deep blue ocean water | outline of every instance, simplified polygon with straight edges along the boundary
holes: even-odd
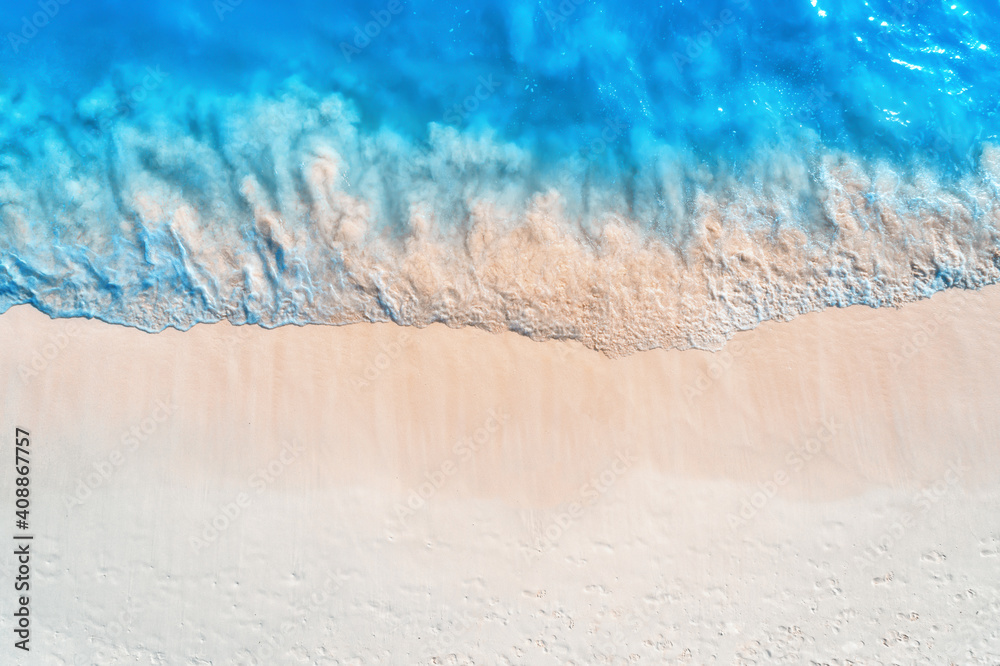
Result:
[[[68,0],[6,1],[0,13],[0,311],[26,301],[55,316],[90,316],[152,330],[222,319],[268,325],[389,320],[420,325],[436,321],[579,340],[613,354],[657,346],[718,347],[733,331],[831,305],[904,303],[949,286],[976,287],[996,281],[1000,267],[997,220],[1000,7],[995,3],[888,2],[600,2],[596,0],[452,4],[405,0],[374,2],[184,0],[172,3]]]

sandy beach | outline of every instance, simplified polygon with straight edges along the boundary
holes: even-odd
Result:
[[[977,292],[950,291],[900,309],[834,308],[739,334],[720,352],[650,351],[614,360],[569,342],[545,342],[436,325],[421,330],[388,324],[264,329],[217,324],[154,334],[87,320],[54,320],[25,305],[0,315],[4,433],[31,432],[35,554],[33,663],[305,663],[575,663],[996,663],[1000,658],[1000,391],[1000,287]],[[0,472],[6,489],[14,471],[8,464]]]
[[[0,76],[0,513],[7,540],[0,566],[0,666],[959,666],[1000,666],[1000,35],[997,3],[657,2],[588,0],[431,2],[21,0],[4,3]]]

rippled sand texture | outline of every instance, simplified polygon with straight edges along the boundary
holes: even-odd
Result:
[[[737,335],[721,353],[656,350],[613,360],[578,345],[434,326],[418,330],[391,325],[262,329],[221,324],[153,335],[96,322],[52,320],[26,306],[0,316],[3,432],[29,428],[36,453],[32,481],[37,550],[34,606],[38,663],[490,663],[953,663],[994,664],[1000,657],[1000,530],[1000,397],[994,384],[1000,370],[1000,289],[949,291],[898,310],[857,307],[825,311]]]

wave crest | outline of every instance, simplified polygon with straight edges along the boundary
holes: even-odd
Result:
[[[626,153],[580,154],[549,160],[486,131],[472,132],[431,124],[421,145],[383,128],[366,128],[350,101],[292,84],[275,97],[163,95],[154,114],[122,118],[96,134],[80,113],[54,114],[29,94],[3,103],[16,109],[1,138],[6,146],[0,166],[0,309],[27,302],[54,316],[87,316],[153,331],[219,320],[265,325],[389,321],[422,327],[433,322],[519,332],[537,339],[574,339],[612,356],[658,347],[719,349],[735,331],[835,305],[901,305],[948,287],[974,288],[997,281],[1000,265],[998,194],[1000,149],[985,145],[976,168],[959,177],[940,175],[927,164],[889,164],[825,148],[807,133],[739,165],[709,167],[687,152],[635,134]]]

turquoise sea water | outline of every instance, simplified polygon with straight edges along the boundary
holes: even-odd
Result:
[[[514,330],[539,338],[573,338],[612,354],[659,346],[717,348],[735,330],[829,306],[902,304],[950,286],[978,287],[1000,276],[998,117],[1000,7],[995,3],[883,2],[598,2],[594,0],[450,4],[397,0],[382,3],[234,0],[164,2],[6,1],[0,20],[0,311],[27,302],[54,316],[88,316],[152,330],[216,320],[273,325],[391,320],[419,326],[434,322]]]

